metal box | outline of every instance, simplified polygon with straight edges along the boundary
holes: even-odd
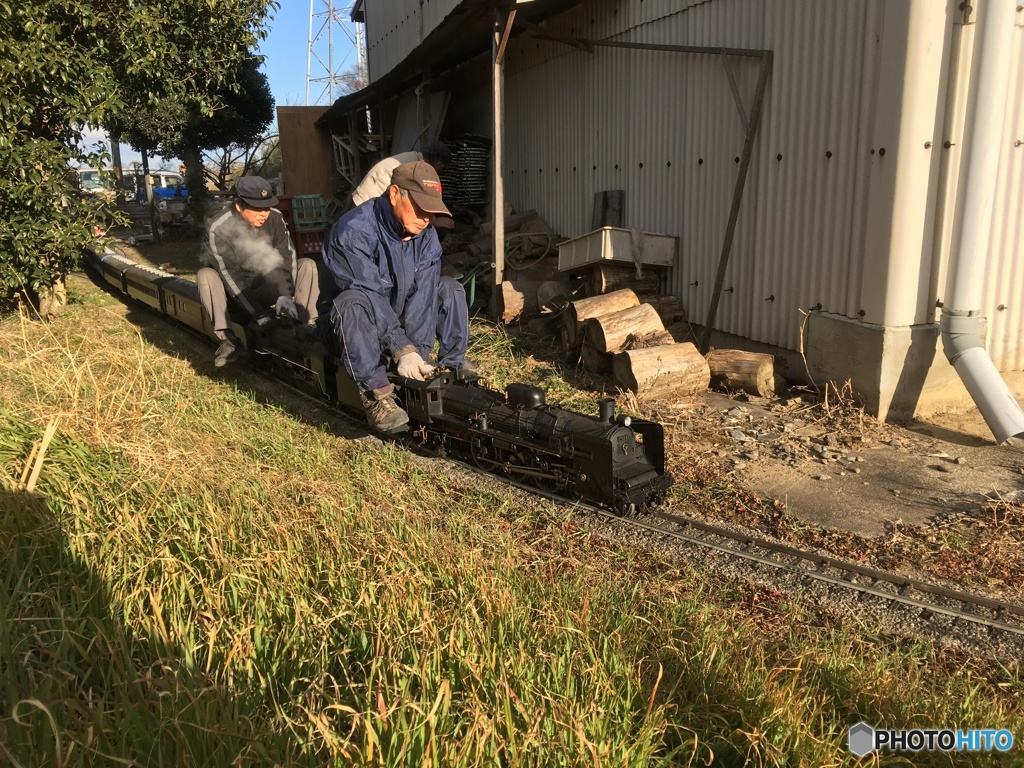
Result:
[[[633,230],[607,226],[589,233],[558,244],[558,270],[565,271],[578,269],[607,260],[628,263],[634,263]],[[675,260],[676,242],[678,238],[674,236],[636,231],[639,262],[644,265],[661,266],[672,266]]]

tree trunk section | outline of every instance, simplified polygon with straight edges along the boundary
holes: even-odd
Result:
[[[63,278],[56,278],[52,287],[41,290],[38,295],[38,301],[39,315],[43,318],[52,318],[62,314],[66,308],[67,304],[67,292],[65,282]]]
[[[580,359],[585,370],[598,374],[606,374],[611,372],[613,363],[613,355],[598,350],[590,343],[585,341],[582,346]]]
[[[527,211],[505,217],[505,229],[506,233],[517,230],[529,219],[537,217],[537,212],[533,208]],[[493,232],[494,224],[493,220],[482,224],[479,232],[481,237],[489,236]]]
[[[633,290],[626,289],[621,291],[599,296],[594,296],[570,302],[566,310],[564,339],[567,349],[573,349],[582,342],[582,324],[586,319],[613,312],[630,307],[638,306],[640,302]]]
[[[590,292],[592,296],[596,296],[623,289],[631,289],[638,294],[658,293],[659,289],[660,279],[658,274],[650,267],[644,269],[640,278],[636,277],[636,268],[632,265],[608,264],[598,264],[592,270],[590,280]]]
[[[507,325],[521,320],[526,317],[539,315],[540,311],[537,301],[537,292],[542,281],[517,280],[513,281],[506,280],[501,283],[502,317],[503,323]]]
[[[665,330],[657,311],[649,305],[641,304],[635,307],[631,307],[614,312],[587,319],[584,323],[584,334],[586,341],[594,346],[599,351],[609,353],[618,352],[626,348],[630,341],[659,333]]]
[[[622,352],[613,357],[613,377],[617,386],[635,393],[639,401],[674,399],[691,396],[707,389],[710,381],[710,371],[706,360],[692,343],[670,344]]]
[[[672,295],[658,295],[654,296],[644,296],[641,301],[645,304],[650,304],[657,311],[663,322],[667,326],[674,322],[686,319],[686,313],[681,301],[676,297]]]
[[[711,387],[728,391],[741,391],[769,399],[775,395],[775,382],[774,359],[772,355],[734,350],[714,350],[707,356],[711,374]]]

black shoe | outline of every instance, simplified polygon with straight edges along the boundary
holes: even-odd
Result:
[[[222,341],[215,353],[214,365],[219,368],[238,359],[244,353],[244,349],[238,340],[230,338]]]

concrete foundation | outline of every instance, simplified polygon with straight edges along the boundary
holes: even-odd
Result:
[[[827,381],[841,388],[848,382],[867,410],[881,421],[891,421],[924,416],[946,410],[962,410],[975,407],[969,394],[943,353],[938,324],[893,327],[879,326],[824,312],[814,312],[808,320],[805,348],[808,372],[817,386],[822,389]],[[1001,374],[1019,400],[1024,389],[1024,371]],[[981,333],[983,342],[987,327],[983,320]]]

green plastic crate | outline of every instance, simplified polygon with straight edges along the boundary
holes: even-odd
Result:
[[[291,198],[292,210],[292,223],[295,230],[311,230],[324,228],[327,224],[324,197],[320,195],[296,195]]]

